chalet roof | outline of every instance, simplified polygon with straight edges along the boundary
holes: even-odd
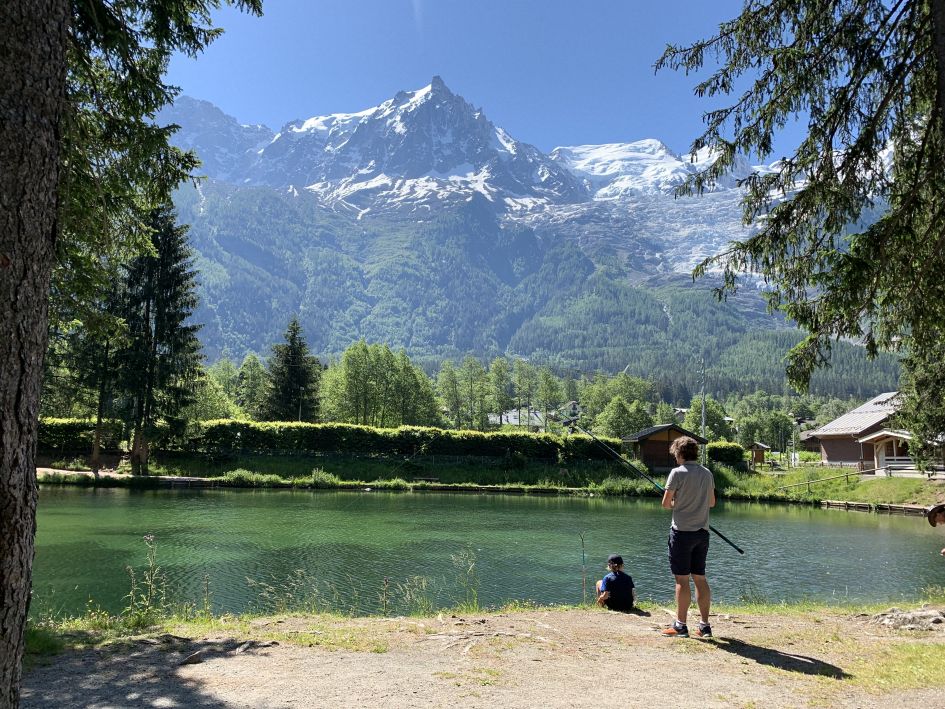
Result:
[[[799,437],[800,441],[806,441],[812,439],[817,439],[818,430],[807,430],[800,432]]]
[[[757,441],[752,444],[751,450],[771,450],[771,447],[763,443]]]
[[[893,439],[909,441],[912,437],[908,431],[902,430],[884,428],[857,440],[861,443],[874,442],[885,439]]]
[[[884,422],[898,410],[900,404],[898,392],[887,392],[877,396],[858,407],[821,427],[814,432],[817,437],[847,435],[858,436],[870,428]]]
[[[677,424],[669,423],[671,424],[663,424],[650,427],[629,435],[622,437],[622,441],[628,443],[636,443],[646,439],[657,433],[672,429],[692,438],[701,444],[706,444],[708,440],[694,433],[683,428]]]

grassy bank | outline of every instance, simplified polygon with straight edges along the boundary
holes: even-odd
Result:
[[[850,469],[820,467],[816,466],[796,469],[781,475],[753,474],[738,472],[724,465],[716,465],[715,470],[716,484],[724,497],[732,499],[816,503],[826,500],[835,500],[876,504],[910,504],[926,506],[945,500],[945,482],[918,478],[905,478],[861,476]]]
[[[292,487],[302,489],[356,489],[399,490],[450,489],[463,490],[490,487],[497,491],[616,496],[652,496],[658,494],[652,486],[617,463],[591,461],[567,466],[543,462],[482,458],[451,458],[440,456],[407,459],[363,458],[348,456],[244,456],[213,461],[198,456],[176,455],[156,458],[151,468],[152,475],[206,478],[226,487]],[[945,500],[945,483],[921,478],[889,478],[858,475],[849,468],[805,467],[777,475],[739,471],[721,464],[713,465],[718,493],[725,499],[818,504],[825,499],[876,504],[910,504],[926,506]],[[58,474],[45,477],[44,482],[52,484],[147,487],[159,484],[151,478],[104,477],[96,481],[81,475]],[[73,461],[75,468],[81,468],[81,461]],[[666,478],[654,476],[660,484]]]

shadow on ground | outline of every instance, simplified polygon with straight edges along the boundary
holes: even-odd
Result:
[[[715,638],[711,641],[717,648],[754,661],[760,664],[784,670],[808,675],[832,677],[838,679],[844,679],[852,676],[839,667],[808,656],[785,653],[771,648],[755,645],[731,638]]]
[[[241,652],[258,652],[271,643],[203,642],[165,635],[161,637],[82,651],[69,651],[47,658],[43,665],[35,665],[26,673],[21,694],[21,709],[76,707],[205,707],[222,709],[229,705],[210,696],[198,682],[182,678],[179,671],[187,657],[192,662],[203,662]]]

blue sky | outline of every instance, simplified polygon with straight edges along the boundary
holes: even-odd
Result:
[[[352,112],[376,105],[402,89],[411,90],[427,85],[434,74],[517,138],[547,151],[559,145],[618,142],[657,138],[681,153],[702,130],[701,116],[712,104],[693,96],[694,77],[666,70],[655,76],[653,66],[667,42],[686,43],[710,35],[720,22],[738,15],[742,0],[441,0],[265,0],[263,17],[257,18],[226,8],[215,14],[215,22],[227,31],[196,60],[178,56],[171,63],[168,79],[190,96],[208,100],[245,123],[263,123],[276,130],[290,120],[335,112]],[[795,138],[786,134],[778,148],[788,147]]]

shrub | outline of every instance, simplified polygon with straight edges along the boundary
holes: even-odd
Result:
[[[222,455],[235,452],[294,453],[340,452],[387,456],[416,454],[491,457],[520,456],[528,460],[566,461],[591,459],[604,460],[610,455],[587,436],[562,437],[543,433],[458,431],[406,426],[395,429],[383,429],[350,424],[331,423],[317,424],[294,422],[251,422],[226,419],[202,422],[192,437],[184,442],[186,448],[200,450],[207,454]],[[604,439],[608,445],[619,448],[619,440]]]
[[[707,453],[709,460],[730,465],[740,465],[744,460],[745,449],[737,443],[725,441],[715,441],[707,444]]]
[[[723,463],[716,463],[711,466],[713,474],[716,490],[721,491],[736,487],[743,477],[734,468]]]
[[[89,419],[61,418],[44,418],[39,421],[37,446],[41,450],[71,452],[88,452],[92,448],[96,421]],[[119,451],[123,428],[120,421],[106,420],[102,425],[101,449],[105,451]]]
[[[335,475],[327,472],[320,468],[315,468],[312,472],[309,480],[311,487],[318,489],[328,489],[341,487],[342,483],[341,479]]]
[[[377,489],[392,490],[411,490],[411,484],[401,478],[391,478],[393,479],[380,480],[382,479],[375,480],[369,483],[370,486]]]
[[[243,469],[237,469],[225,473],[219,479],[219,483],[224,486],[241,487],[273,487],[282,486],[286,484],[282,478],[276,475],[268,474],[259,474]]]
[[[589,487],[592,492],[607,496],[640,495],[652,494],[656,493],[656,489],[648,482],[637,478],[619,477],[608,477],[599,483],[592,483]]]

